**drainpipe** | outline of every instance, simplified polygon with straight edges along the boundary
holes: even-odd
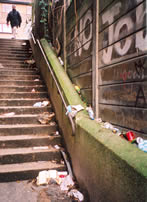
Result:
[[[99,89],[98,70],[98,59],[99,61],[98,52],[98,48],[99,26],[99,0],[95,0],[97,1],[93,1],[93,11],[94,9],[93,16],[93,46],[92,63],[92,90],[93,94],[92,101],[93,99],[92,105],[94,110],[95,116],[95,118],[99,118]]]
[[[66,72],[67,70],[67,66],[66,59],[67,55],[66,50],[66,0],[64,0],[64,68]]]

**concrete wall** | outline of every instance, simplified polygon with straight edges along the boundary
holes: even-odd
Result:
[[[103,128],[94,121],[90,120],[86,112],[85,111],[78,113],[75,119],[76,127],[76,133],[73,137],[70,123],[65,113],[66,111],[63,105],[54,81],[53,80],[38,45],[34,45],[32,41],[33,52],[38,66],[41,72],[48,89],[56,114],[57,119],[61,130],[62,130],[66,146],[71,158],[74,173],[81,187],[88,191],[90,200],[92,202],[99,202],[97,201],[106,202],[147,202],[147,154],[141,151],[133,145],[111,133],[112,132]],[[66,99],[68,104],[73,105],[78,104],[82,104],[80,98],[76,93],[71,82],[64,71],[63,68],[58,61],[55,55],[45,40],[41,40],[42,46],[55,73],[57,79]]]

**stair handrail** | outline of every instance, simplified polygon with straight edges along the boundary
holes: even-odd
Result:
[[[34,36],[32,32],[31,34],[34,44],[36,44],[36,41]]]
[[[52,69],[50,65],[43,49],[39,40],[37,38],[37,42],[41,51],[46,62],[50,72],[55,83],[61,98],[62,102],[63,103],[65,108],[66,108],[66,110],[68,105],[66,103],[60,88],[58,84],[57,80]],[[67,115],[71,124],[72,130],[72,134],[74,137],[75,133],[75,129],[76,131],[75,126],[75,124],[72,117],[70,113],[67,114]]]

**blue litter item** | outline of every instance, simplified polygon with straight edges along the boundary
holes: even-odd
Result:
[[[72,113],[72,108],[70,104],[68,107],[67,105],[67,110],[66,115],[68,115],[71,111]]]
[[[139,149],[145,152],[147,152],[147,140],[143,140],[142,138],[137,138],[138,146]]]

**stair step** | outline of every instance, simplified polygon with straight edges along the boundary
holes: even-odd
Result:
[[[12,40],[0,40],[0,45],[5,45],[7,47],[13,46],[11,47],[15,46],[26,47],[30,47],[29,43],[27,42],[29,41],[23,41],[19,40],[21,41],[17,40],[19,41],[15,40],[16,41]]]
[[[30,47],[29,41],[15,40],[11,41],[13,40],[6,40],[2,39],[4,40],[0,40],[0,47],[11,48],[21,48],[19,49],[25,48],[29,49]]]
[[[37,124],[41,122],[38,121],[39,115],[31,114],[24,114],[26,115],[22,114],[24,115],[16,115],[7,117],[5,116],[0,116],[0,125],[4,125],[13,124],[11,125],[18,124],[29,124],[27,125],[32,124]],[[53,121],[51,122],[55,121],[55,117],[52,117],[50,121],[50,122]],[[50,123],[46,124],[49,125],[49,124]]]
[[[6,55],[11,57],[15,56],[19,56],[17,57],[22,56],[27,56],[29,59],[32,55],[32,53],[30,50],[30,52],[22,50],[23,51],[12,50],[14,51],[10,50],[12,51],[8,50],[2,50],[4,51],[0,52],[0,56],[5,56]]]
[[[19,87],[20,86],[0,86],[0,92],[3,93],[7,92],[8,94],[8,92],[11,93],[19,93],[28,92],[32,93],[33,90],[35,92],[33,93],[41,92],[45,92],[46,90],[47,89],[43,86],[38,87],[40,86],[36,87],[38,86],[26,86],[28,87],[23,86]]]
[[[38,77],[39,73],[38,71],[33,71],[31,70],[30,72],[29,68],[27,71],[19,71],[15,69],[14,71],[14,69],[12,70],[8,69],[10,70],[1,70],[1,69],[0,67],[1,72],[0,70],[0,76],[4,75],[11,76],[21,76],[25,75],[23,76],[32,75],[30,76],[35,75],[37,75]]]
[[[61,137],[60,136],[46,135],[18,135],[14,136],[0,136],[0,148],[18,148],[40,146],[44,146],[49,145],[53,146],[56,145],[60,145],[61,141]]]
[[[32,55],[32,51],[25,47],[26,48],[21,47],[23,48],[19,47],[5,47],[0,45],[0,52],[4,51],[2,50],[5,49],[5,51],[11,52],[15,52],[13,51],[18,52],[24,53],[22,52],[27,53],[31,53]]]
[[[13,62],[15,64],[23,64],[21,63],[25,64],[24,59],[20,59],[10,58],[11,59],[0,58],[0,63],[7,64],[11,64]],[[29,58],[28,59],[29,61]]]
[[[7,72],[11,71],[9,72],[19,72],[28,73],[32,73],[30,72],[34,73],[37,72],[35,73],[39,73],[38,69],[36,68],[29,68],[25,67],[17,68],[16,67],[14,68],[10,66],[9,67],[5,67],[1,65],[0,67],[0,71],[1,71],[5,72],[3,71]]]
[[[6,59],[11,61],[12,60],[22,60],[23,61],[28,60],[29,57],[24,55],[9,55],[8,53],[6,57],[6,55],[2,55],[1,53],[0,58],[0,62],[2,60],[6,60]]]
[[[28,60],[31,58],[24,55],[25,54],[15,56],[15,54],[13,55],[8,53],[8,55],[4,55],[2,54],[0,58],[0,60],[11,60],[9,61],[14,60]]]
[[[5,50],[12,50],[10,49],[15,50],[29,50],[30,48],[31,47],[24,46],[21,44],[11,44],[13,43],[8,44],[4,43],[0,43],[0,50],[3,50],[5,47]]]
[[[4,75],[0,75],[0,80],[8,80],[12,81],[17,80],[24,80],[28,81],[38,79],[40,79],[40,75],[20,75],[16,76],[18,75],[14,76]]]
[[[43,161],[50,161],[55,160],[56,162],[60,162],[61,156],[60,151],[51,146],[42,146],[44,147],[36,146],[38,147],[34,146],[36,147],[18,148],[4,149],[0,149],[0,165],[5,164],[12,164],[26,162]],[[43,149],[40,149],[41,148]]]
[[[11,64],[7,63],[9,64],[0,62],[0,67],[11,68],[13,68],[15,71],[15,68],[24,68],[28,69],[32,67],[28,67],[30,66],[29,65],[25,63],[18,64],[14,63],[9,63]],[[34,68],[32,68],[32,69],[33,69]]]
[[[16,92],[13,93],[7,92],[4,93],[0,93],[0,99],[3,98],[1,99],[13,98],[11,99],[16,98],[21,98],[19,99],[28,98],[47,98],[48,96],[47,92],[35,92],[30,94],[29,92],[21,92],[23,93],[19,92],[14,93]]]
[[[0,45],[1,47],[10,48],[16,48],[14,47],[22,49],[25,48],[29,49],[30,47],[29,43],[20,41],[19,42],[17,41],[12,41],[14,42],[10,41],[0,41]]]
[[[52,111],[51,106],[50,104],[49,106],[45,107],[41,107],[25,106],[0,106],[0,115],[3,115],[5,113],[9,113],[13,112],[18,115],[21,114],[39,114],[45,112],[50,112]]]
[[[14,54],[12,55],[21,56],[27,56],[29,60],[32,56],[32,51],[28,50],[30,51],[26,50],[19,50],[13,49],[15,50],[9,49],[11,50],[8,49],[6,50],[4,50],[0,51],[0,55],[9,55],[7,56]]]
[[[18,125],[0,125],[0,134],[1,136],[18,135],[31,135],[29,134],[36,135],[41,135],[39,134],[45,135],[49,135],[54,132],[57,131],[57,125],[47,125],[35,124],[37,125],[33,124],[20,124]]]
[[[44,84],[43,81],[38,78],[37,79],[31,80],[10,80],[12,81],[8,80],[0,80],[0,85],[4,85],[2,86],[6,85],[7,87],[7,85],[11,86],[15,85],[20,86],[25,86],[23,85],[27,86],[42,85]]]
[[[27,43],[29,41],[26,39],[15,39],[11,40],[13,39],[0,38],[0,44],[2,42],[15,43]]]
[[[18,65],[25,64],[24,61],[24,59],[21,60],[21,59],[16,60],[18,59],[5,59],[1,58],[3,59],[0,58],[0,63],[2,63],[4,65],[11,65],[13,62],[13,66],[14,64]]]
[[[11,107],[14,106],[12,107],[17,106],[15,107],[20,106],[24,106],[28,107],[27,106],[31,107],[32,106],[36,103],[39,102],[48,101],[47,99],[39,98],[37,99],[0,99],[0,107],[3,106]]]
[[[39,162],[20,163],[16,164],[11,164],[1,165],[0,168],[0,182],[7,182],[11,181],[24,180],[36,178],[38,175],[39,171],[47,170],[51,170],[64,171],[66,170],[65,165],[61,164],[54,163],[50,161],[44,162],[39,161]]]

